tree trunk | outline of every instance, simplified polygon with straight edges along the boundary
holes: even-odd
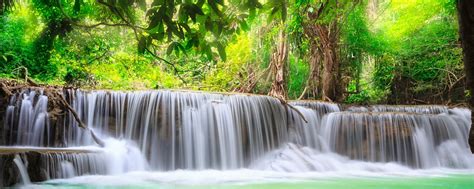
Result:
[[[337,43],[338,37],[335,31],[336,22],[329,25],[317,25],[316,27],[320,45],[320,51],[323,63],[322,84],[322,100],[337,100],[337,81],[339,77],[339,62],[337,58],[337,53],[336,51],[337,47]]]
[[[335,32],[337,23],[332,23],[328,25],[310,24],[304,27],[305,34],[310,40],[310,74],[307,85],[309,96],[320,97],[324,100],[328,100],[332,101],[338,99],[338,87],[337,82],[340,75],[339,70],[339,61],[337,57],[337,48],[338,34]]]
[[[470,93],[470,96],[468,101],[471,111],[471,120],[474,121],[474,111],[472,111],[474,107],[474,45],[474,0],[458,0],[457,4],[458,10],[460,34],[464,56],[464,66],[466,74],[466,80],[467,86],[466,86]],[[471,122],[471,125],[468,142],[470,146],[471,152],[474,153],[474,128]]]
[[[336,60],[336,55],[335,48],[331,46],[334,44],[328,44],[328,47],[323,48],[324,54],[323,52],[324,60],[324,69],[322,79],[322,96],[323,100],[336,100],[336,94],[337,96],[336,87],[337,89],[336,79],[338,74],[338,67],[339,69],[337,58]]]
[[[310,44],[310,56],[309,60],[310,68],[310,74],[307,83],[307,96],[312,97],[318,97],[320,93],[321,79],[320,73],[321,65],[320,66],[321,59],[317,46],[318,46],[314,40]]]
[[[275,76],[271,88],[269,95],[283,100],[287,99],[287,85],[286,81],[287,71],[287,64],[288,54],[287,43],[285,33],[282,28],[279,34],[279,40],[278,45],[275,49],[270,62],[272,74],[276,75]]]

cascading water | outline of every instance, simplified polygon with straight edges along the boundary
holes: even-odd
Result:
[[[354,159],[376,162],[395,162],[412,166],[418,168],[426,168],[442,166],[451,167],[462,167],[473,163],[471,157],[465,160],[469,162],[459,161],[452,161],[453,159],[440,158],[443,154],[441,149],[445,143],[454,143],[457,147],[465,150],[468,148],[467,143],[467,132],[470,126],[466,124],[457,124],[451,116],[445,114],[435,115],[427,115],[399,113],[355,113],[340,112],[327,115],[324,120],[320,132],[322,136],[329,146],[330,150],[345,155]],[[468,157],[471,155],[464,153],[456,153],[454,158],[462,161],[462,157]]]
[[[19,155],[16,155],[13,161],[16,166],[17,167],[21,177],[21,183],[24,184],[30,184],[31,182],[29,176],[27,172],[26,167],[21,158]]]
[[[5,141],[2,142],[6,145],[18,145],[41,146],[47,146],[48,144],[45,139],[49,138],[50,134],[48,124],[49,122],[47,108],[48,98],[40,92],[34,91],[26,91],[17,96],[13,96],[10,102],[11,102],[7,107],[5,118],[5,126],[3,129],[3,133]]]
[[[153,91],[132,92],[128,93],[99,91],[86,93],[75,91],[76,98],[83,104],[74,103],[76,108],[88,125],[93,125],[96,132],[109,136],[136,141],[142,152],[147,158],[152,169],[159,170],[192,169],[232,169],[244,167],[261,156],[266,152],[277,147],[288,139],[286,109],[275,99],[264,96],[253,96],[209,94],[185,92]]]
[[[182,169],[189,170],[217,169],[226,170],[245,168],[288,172],[357,170],[366,171],[381,171],[438,168],[474,169],[474,157],[468,152],[467,135],[471,124],[469,110],[442,106],[390,106],[350,107],[344,112],[338,104],[313,101],[295,101],[290,103],[296,110],[281,104],[279,100],[267,96],[214,94],[196,92],[150,91],[125,92],[64,90],[64,95],[84,123],[106,142],[104,148],[95,147],[90,133],[78,127],[77,121],[68,113],[61,117],[52,119],[48,115],[48,98],[38,90],[26,90],[22,93],[12,96],[6,111],[1,145],[10,146],[48,147],[45,149],[94,149],[93,153],[40,152],[41,166],[50,178],[66,178],[87,174],[120,174],[131,171],[166,171]]]

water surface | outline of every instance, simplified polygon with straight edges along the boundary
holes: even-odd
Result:
[[[266,171],[243,170],[229,171],[221,171],[208,170],[204,171],[184,171],[162,172],[134,172],[121,175],[95,176],[84,176],[67,179],[62,179],[52,180],[29,187],[40,188],[151,188],[174,189],[190,188],[199,189],[216,188],[233,189],[242,188],[249,189],[253,188],[258,189],[263,189],[267,188],[276,189],[284,188],[301,189],[311,188],[344,189],[369,189],[373,188],[396,189],[423,188],[432,189],[441,188],[470,189],[474,188],[474,171],[470,170],[461,171],[457,170],[440,170],[381,173],[360,172],[350,173],[352,172],[322,173],[315,172],[301,173],[285,173]]]

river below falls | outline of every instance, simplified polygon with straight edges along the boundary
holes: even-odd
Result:
[[[242,169],[241,170],[225,171],[208,170],[200,171],[185,171],[181,170],[169,172],[133,172],[117,175],[95,175],[75,177],[67,179],[58,179],[32,185],[27,185],[22,187],[29,188],[137,188],[163,188],[167,189],[194,188],[270,188],[274,189],[283,188],[328,188],[332,189],[345,188],[355,189],[360,188],[368,189],[373,188],[384,188],[388,189],[403,188],[427,188],[431,189],[436,188],[441,188],[472,189],[474,186],[474,170],[456,170],[444,169],[422,170],[415,170],[400,172],[396,171],[383,173],[377,172],[329,172],[285,173],[269,171],[261,171]]]

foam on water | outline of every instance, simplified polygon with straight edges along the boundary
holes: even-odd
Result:
[[[148,166],[145,158],[140,151],[137,146],[133,142],[126,140],[118,140],[113,138],[109,138],[104,141],[105,145],[103,151],[105,155],[104,156],[106,159],[107,174],[122,174],[127,172],[136,171],[142,171],[146,170]]]
[[[233,184],[268,183],[279,182],[296,182],[313,180],[322,180],[342,178],[352,178],[356,179],[363,178],[413,178],[446,177],[450,175],[474,175],[474,169],[456,169],[439,167],[430,169],[416,169],[391,162],[390,163],[368,162],[357,160],[353,160],[335,153],[318,151],[312,148],[290,143],[286,143],[283,147],[270,152],[251,165],[249,169],[223,170],[180,170],[163,172],[149,171],[140,171],[128,172],[124,174],[108,175],[97,175],[83,176],[66,179],[49,180],[44,184],[51,184],[56,185],[60,184],[75,185],[108,186],[151,186],[172,184],[183,185],[200,185]]]
[[[62,185],[60,184],[71,185],[111,186],[131,186],[164,185],[204,185],[227,184],[237,184],[294,182],[335,179],[344,178],[344,179],[351,178],[357,179],[370,178],[407,178],[411,179],[416,178],[445,177],[452,175],[474,175],[474,171],[449,169],[415,170],[407,168],[403,170],[384,172],[362,171],[353,171],[347,170],[343,171],[319,172],[303,172],[293,173],[273,171],[267,171],[247,169],[229,170],[225,171],[217,170],[203,170],[197,171],[185,170],[181,170],[165,172],[130,172],[125,174],[115,175],[92,175],[76,177],[68,179],[61,179],[51,180],[44,183],[45,184]]]
[[[274,151],[268,154],[259,161],[256,162],[250,167],[258,170],[263,170],[283,172],[343,172],[349,170],[352,172],[401,172],[410,170],[410,168],[394,163],[375,163],[353,160],[335,153],[329,152],[321,152],[309,147],[299,146],[288,142],[283,148]]]

